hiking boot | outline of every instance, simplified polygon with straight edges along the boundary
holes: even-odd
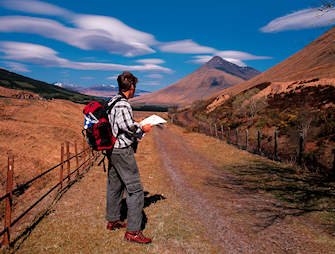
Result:
[[[109,230],[114,230],[122,228],[125,228],[127,226],[126,223],[119,220],[115,221],[108,221],[106,229],[107,228]]]
[[[144,236],[142,232],[143,231],[127,231],[125,234],[125,240],[134,242],[144,244],[148,244],[152,242],[152,240],[151,239]]]

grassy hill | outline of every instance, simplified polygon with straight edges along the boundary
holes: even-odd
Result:
[[[85,95],[72,91],[40,81],[29,78],[0,68],[0,86],[12,89],[26,90],[37,94],[46,99],[63,99],[78,103],[86,103],[93,99],[98,99],[91,96]]]

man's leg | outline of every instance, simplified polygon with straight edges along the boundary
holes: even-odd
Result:
[[[125,149],[115,149],[115,154],[113,153],[113,162],[118,173],[122,180],[125,185],[127,192],[127,200],[128,214],[127,213],[128,222],[127,231],[125,235],[125,239],[129,241],[133,241],[138,243],[142,243],[146,244],[151,242],[151,239],[144,236],[141,230],[142,216],[142,212],[144,204],[144,197],[143,188],[141,183],[138,168],[135,159],[134,155],[133,148],[130,147]]]
[[[113,166],[124,184],[127,192],[127,198],[126,198],[128,210],[127,218],[128,222],[128,231],[137,231],[141,230],[142,214],[144,203],[144,195],[139,173],[133,150],[131,147],[123,149],[114,149],[112,156]]]
[[[106,200],[107,198],[106,215],[106,220],[110,222],[116,221],[120,220],[121,200],[122,200],[124,187],[119,175],[118,174],[114,166],[113,167],[111,163],[110,162],[108,167],[107,188],[107,193]]]

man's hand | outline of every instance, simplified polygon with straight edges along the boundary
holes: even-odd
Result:
[[[144,131],[142,132],[148,133],[150,130],[151,132],[152,126],[151,124],[147,124],[145,125],[144,125],[140,128]]]

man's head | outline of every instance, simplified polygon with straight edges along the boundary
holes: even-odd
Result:
[[[136,85],[138,81],[138,79],[131,73],[126,71],[124,72],[118,76],[117,80],[119,88],[119,91],[126,95],[128,97],[126,98],[131,98],[134,96]]]

